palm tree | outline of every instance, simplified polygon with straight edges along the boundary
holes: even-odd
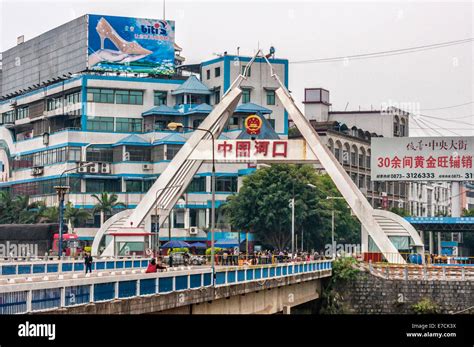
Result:
[[[100,213],[100,225],[102,226],[105,221],[106,214],[112,214],[113,208],[117,207],[121,207],[126,208],[125,204],[118,202],[118,198],[117,194],[113,194],[109,195],[109,193],[105,192],[98,195],[93,193],[92,197],[96,199],[98,203],[94,207],[93,214]]]
[[[1,191],[0,194],[0,224],[9,224],[13,223],[14,218],[13,209],[13,201],[11,195],[6,191]]]
[[[49,206],[51,207],[46,207],[42,209],[41,216],[39,222],[42,223],[54,223],[58,222],[59,218],[59,208],[56,206]]]
[[[70,221],[72,228],[75,228],[77,223],[80,223],[85,221],[90,217],[90,213],[82,209],[76,208],[74,208],[71,202],[68,202],[65,209],[64,214],[64,218],[69,221]],[[73,233],[73,230],[69,231]]]

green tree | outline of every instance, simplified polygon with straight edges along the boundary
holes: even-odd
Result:
[[[394,213],[402,217],[409,217],[410,215],[410,213],[406,210],[402,208],[396,207],[392,207],[390,210],[390,212]]]
[[[464,209],[462,215],[464,217],[474,217],[474,209]]]
[[[335,196],[339,195],[338,191],[328,175],[319,174],[309,165],[296,165],[280,164],[259,170],[244,178],[242,186],[238,194],[229,197],[224,209],[234,227],[241,230],[253,232],[260,241],[266,245],[279,249],[289,247],[291,243],[291,209],[289,202],[291,198],[295,197],[295,230],[299,235],[303,229],[306,248],[320,249],[330,242],[331,236],[331,211],[333,207],[337,211],[336,226],[335,232],[339,241],[358,242],[360,230],[350,213],[345,202],[338,200],[326,200],[326,196]],[[312,184],[315,188],[308,187],[308,183]]]
[[[118,202],[118,198],[117,194],[111,194],[104,192],[99,195],[95,194],[91,196],[97,200],[96,206],[95,204],[93,211],[93,214],[100,213],[100,225],[102,226],[106,219],[105,216],[112,214],[113,208],[121,207],[126,208],[125,204]]]
[[[29,196],[23,195],[19,195],[12,198],[8,192],[2,191],[0,194],[0,224],[29,224],[37,222],[44,202],[30,202]]]
[[[70,221],[73,228],[74,228],[80,223],[84,222],[90,217],[90,213],[82,209],[77,208],[73,207],[72,203],[68,202],[65,209],[64,214],[64,218],[66,221]]]
[[[57,206],[49,206],[43,208],[40,215],[40,219],[39,222],[42,223],[58,223],[59,221],[59,207]]]

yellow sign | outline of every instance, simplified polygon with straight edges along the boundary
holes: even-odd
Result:
[[[253,135],[258,135],[263,124],[262,120],[259,116],[254,114],[255,115],[250,115],[245,119],[244,124],[245,127],[248,134]]]

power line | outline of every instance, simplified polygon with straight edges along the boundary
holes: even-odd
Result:
[[[446,136],[444,135],[440,132],[433,128],[426,122],[422,119],[420,117],[419,121],[424,124],[431,130],[435,132],[441,136]]]
[[[451,122],[453,119],[444,118],[431,116],[420,114],[417,116],[427,118],[434,119],[438,120]],[[474,126],[474,123],[465,122],[461,121],[456,121],[455,123],[463,124],[471,126]]]
[[[392,50],[358,54],[353,55],[332,57],[315,59],[296,61],[289,62],[292,64],[320,63],[330,62],[334,62],[346,60],[351,59],[364,59],[396,55],[403,54],[413,53],[433,49],[442,48],[450,46],[468,43],[474,41],[474,38],[466,38],[468,39],[457,40],[427,45]]]
[[[474,101],[471,101],[466,103],[454,105],[443,107],[438,108],[434,108],[420,109],[420,111],[427,111],[440,110],[453,108],[462,106],[469,105],[474,103]],[[460,117],[462,118],[466,118],[471,116],[467,116],[465,117]]]

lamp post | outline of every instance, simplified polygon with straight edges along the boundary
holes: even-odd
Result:
[[[335,240],[335,213],[334,204],[332,207],[332,230],[331,234],[332,242],[332,257],[334,260],[335,256],[335,251],[336,247]],[[325,198],[328,200],[344,200],[344,198],[342,197],[337,197],[329,196]]]
[[[156,241],[157,236],[159,241],[159,222],[158,207],[158,203],[155,204],[155,216],[156,220],[155,225],[155,231],[152,235],[152,237],[154,233],[153,242],[153,250],[154,256],[156,253]],[[167,189],[175,188],[179,188],[183,186],[179,185],[173,185],[175,186],[170,186],[157,190],[155,198],[156,203],[157,201],[158,197],[158,193]],[[170,223],[170,220],[167,222]]]
[[[214,134],[210,131],[206,129],[196,127],[196,128],[191,127],[187,127],[180,123],[170,122],[167,127],[171,130],[175,130],[179,128],[194,130],[200,130],[206,132],[211,135],[212,141],[212,164],[211,187],[212,200],[211,205],[211,265],[213,276],[213,283],[215,278],[215,249],[214,245],[215,241],[215,139]]]
[[[332,206],[331,219],[331,238],[332,244],[331,242],[332,253],[332,257],[334,260],[335,256],[335,247],[336,249],[335,240],[335,214],[334,205]],[[342,197],[327,196],[325,200],[344,200],[344,198]],[[306,185],[314,189],[318,188],[314,185],[310,183]]]
[[[64,200],[65,196],[69,190],[71,186],[67,185],[62,185],[62,176],[67,172],[73,171],[78,169],[82,167],[86,167],[94,165],[96,163],[86,163],[88,164],[83,164],[73,168],[64,170],[61,174],[59,178],[59,185],[53,187],[56,190],[59,202],[59,233],[58,252],[58,256],[61,260],[62,252],[62,248],[63,226],[64,204]]]

